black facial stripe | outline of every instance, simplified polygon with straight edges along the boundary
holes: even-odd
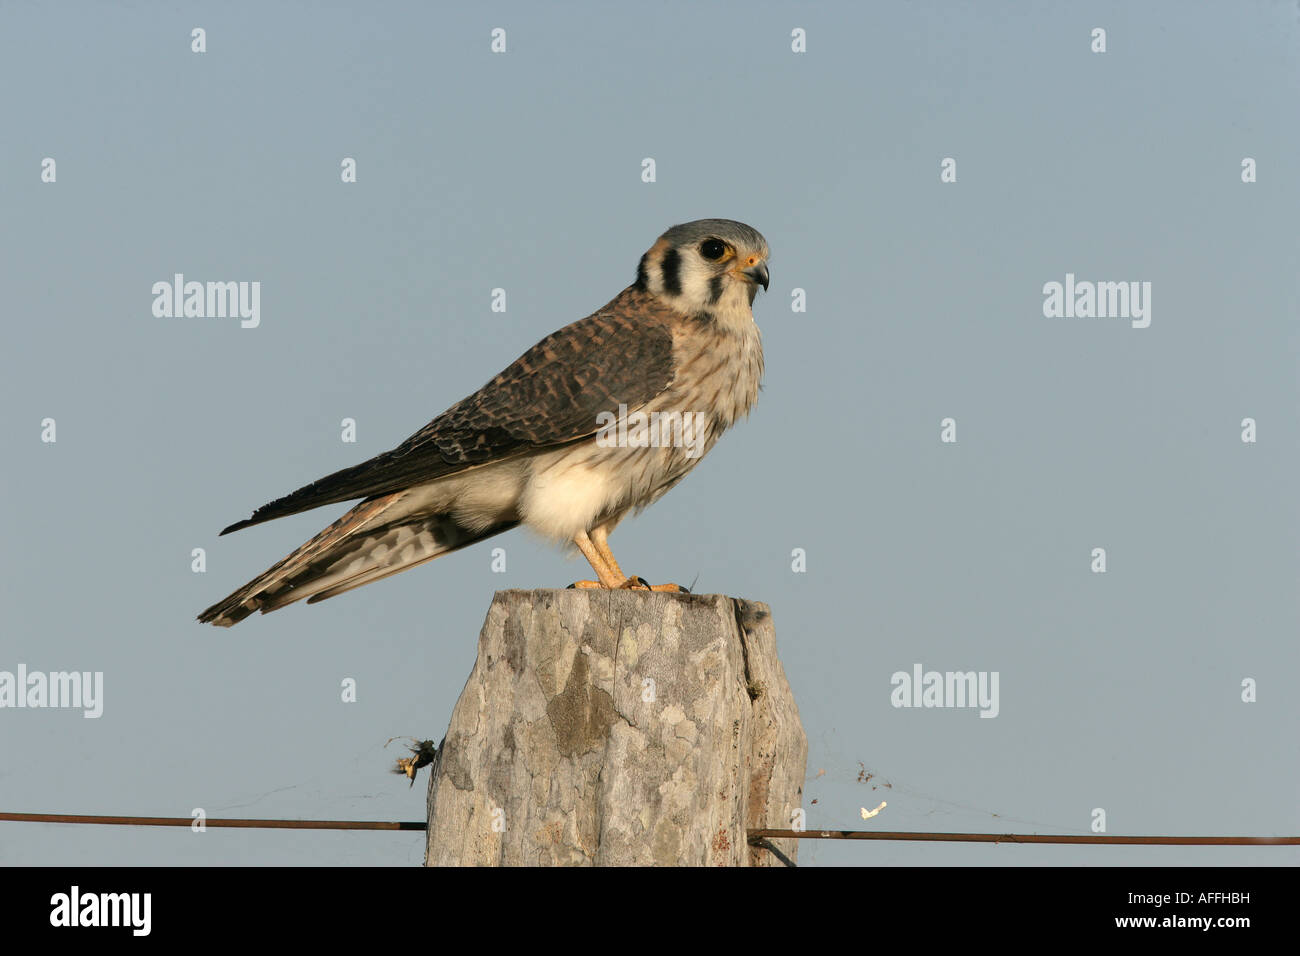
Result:
[[[676,296],[681,294],[680,269],[680,256],[676,249],[669,248],[664,254],[661,265],[663,288],[668,295]]]
[[[637,274],[635,287],[640,290],[646,289],[648,285],[648,278],[647,267],[648,253],[641,257],[637,270]]]
[[[710,304],[717,303],[723,294],[723,279],[721,275],[713,277],[710,281]]]

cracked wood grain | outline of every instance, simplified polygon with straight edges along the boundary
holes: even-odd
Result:
[[[480,635],[478,658],[456,707],[429,783],[427,865],[786,865],[797,856],[797,841],[772,841],[779,853],[747,845],[745,829],[790,827],[791,811],[800,806],[808,745],[779,659],[771,615],[766,605],[723,596],[620,591],[542,590],[497,592]]]

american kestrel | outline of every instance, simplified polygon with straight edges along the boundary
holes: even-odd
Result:
[[[324,505],[362,498],[357,506],[270,569],[199,615],[199,621],[229,627],[256,611],[269,612],[306,598],[312,604],[415,566],[522,524],[549,538],[578,547],[598,577],[577,587],[650,588],[641,578],[624,575],[608,546],[608,534],[629,511],[646,507],[679,482],[756,399],[764,366],[760,336],[751,309],[758,287],[769,288],[768,247],[762,235],[746,224],[724,219],[704,219],[671,227],[640,259],[635,282],[598,311],[547,336],[474,394],[460,401],[392,450],[327,476],[257,509],[250,518],[227,527],[222,534]],[[685,590],[668,583],[653,590]]]

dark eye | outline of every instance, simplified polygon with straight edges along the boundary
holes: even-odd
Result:
[[[721,258],[726,251],[726,246],[721,240],[714,238],[704,240],[700,247],[700,251],[704,258],[711,260],[717,260]]]

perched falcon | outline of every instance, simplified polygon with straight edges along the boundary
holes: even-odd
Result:
[[[610,550],[607,535],[629,511],[646,507],[675,485],[756,400],[763,369],[761,342],[751,309],[759,285],[768,289],[768,243],[753,227],[726,219],[707,219],[673,226],[641,257],[635,282],[595,313],[547,336],[474,394],[456,404],[392,450],[318,480],[256,510],[250,518],[227,527],[222,534],[317,507],[360,498],[358,505],[272,568],[200,614],[199,621],[229,627],[256,611],[266,613],[306,598],[310,604],[397,573],[522,524],[547,537],[576,545],[594,568],[598,581],[577,582],[582,587],[647,588],[642,578],[625,576]],[[669,583],[654,590],[683,590]]]

